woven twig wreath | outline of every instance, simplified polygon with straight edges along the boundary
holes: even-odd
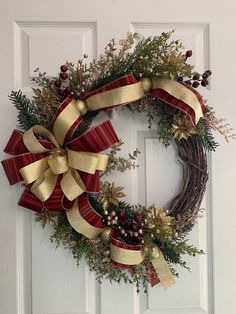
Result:
[[[29,99],[20,91],[11,93],[10,99],[18,110],[18,121],[22,131],[14,130],[4,151],[14,156],[1,161],[10,183],[15,184],[23,180],[25,187],[18,204],[37,212],[36,220],[44,226],[49,222],[54,230],[50,240],[71,250],[78,264],[83,256],[91,270],[95,271],[99,282],[103,278],[118,282],[122,280],[136,285],[138,291],[141,284],[146,290],[149,282],[152,286],[160,282],[165,289],[174,283],[174,276],[178,276],[173,266],[177,264],[189,269],[182,257],[185,253],[194,256],[203,252],[189,244],[186,237],[193,227],[197,220],[208,177],[206,152],[215,149],[217,144],[210,132],[210,128],[218,129],[227,139],[234,138],[227,126],[215,117],[211,108],[206,106],[196,89],[199,85],[206,86],[212,71],[208,70],[200,75],[186,62],[193,52],[181,52],[183,48],[180,41],[170,41],[171,32],[140,40],[136,34],[128,34],[126,39],[120,41],[121,48],[117,50],[115,41],[111,40],[105,48],[104,54],[97,61],[87,62],[87,54],[75,64],[68,62],[60,67],[60,72],[58,78],[51,78],[37,69],[34,81],[39,87],[33,89],[33,98]],[[110,121],[106,121],[91,129],[91,123],[100,111],[111,110],[122,106],[123,109],[146,114],[149,128],[155,128],[160,139],[166,147],[172,143],[176,146],[183,169],[183,179],[180,193],[164,208],[129,204],[121,199],[125,196],[124,188],[104,179],[106,175],[113,171],[123,172],[137,167],[138,148],[130,153],[128,157],[120,156],[122,145]],[[102,152],[110,148],[108,155]]]

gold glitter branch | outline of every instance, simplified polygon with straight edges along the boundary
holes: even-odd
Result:
[[[228,121],[225,119],[216,117],[212,107],[208,107],[209,111],[204,117],[208,124],[213,130],[217,131],[223,136],[228,143],[231,140],[235,140],[236,138],[236,134],[234,129],[230,127],[230,124],[226,122]]]

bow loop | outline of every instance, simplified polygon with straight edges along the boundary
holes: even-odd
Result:
[[[61,183],[61,188],[64,194],[70,202],[74,200],[79,196],[86,191],[86,188],[84,183],[81,178],[79,172],[72,168],[69,168],[69,171],[64,174]]]
[[[23,134],[23,140],[24,144],[28,150],[29,151],[34,154],[44,153],[49,151],[49,149],[44,147],[40,142],[35,135],[36,134],[43,137],[51,142],[55,147],[55,148],[59,148],[60,147],[53,134],[44,127],[40,125],[35,125]]]

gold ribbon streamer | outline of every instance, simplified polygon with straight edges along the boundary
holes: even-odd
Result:
[[[173,276],[171,272],[168,264],[165,259],[163,254],[157,245],[152,248],[152,254],[151,252],[152,258],[151,256],[151,261],[160,281],[162,285],[165,290],[172,285],[175,284],[174,276]]]
[[[65,137],[72,125],[77,121],[81,114],[78,107],[77,108],[76,100],[73,99],[66,107],[58,116],[55,121],[53,127],[53,132],[59,144],[62,146],[64,142]]]
[[[111,259],[116,262],[121,264],[130,265],[137,265],[143,262],[145,256],[143,251],[141,250],[130,250],[122,248],[119,247],[111,243],[110,246],[110,251]]]
[[[136,100],[141,99],[144,95],[144,91],[143,87],[142,82],[138,82],[130,85],[120,87],[107,91],[94,95],[86,99],[86,101],[87,107],[89,111],[92,111],[103,108],[115,106],[122,104],[130,103]]]
[[[94,238],[105,229],[103,228],[95,227],[88,223],[81,215],[78,209],[78,204],[76,200],[72,209],[66,212],[67,218],[72,227],[78,232],[90,239],[92,239]]]
[[[54,134],[59,144],[63,145],[64,140],[67,133],[73,124],[80,116],[85,114],[89,111],[94,111],[102,108],[106,108],[133,102],[134,101],[140,99],[144,96],[144,91],[143,87],[142,82],[138,82],[130,85],[120,87],[107,91],[88,97],[85,101],[79,100],[77,101],[73,99],[67,106],[58,116],[54,124],[53,129]]]
[[[61,149],[53,134],[43,127],[38,125],[36,125],[23,134],[23,139],[24,143],[30,152],[36,154],[48,152],[49,155],[20,169],[21,174],[25,183],[28,184],[33,183],[30,191],[43,202],[47,200],[51,195],[56,185],[57,179],[59,174],[63,174],[61,185],[62,190],[66,197],[71,201],[75,199],[85,191],[85,186],[77,170],[92,174],[93,174],[98,170],[105,170],[108,162],[108,156],[103,154],[84,152],[79,152],[67,149]],[[54,144],[57,147],[53,149],[47,149],[40,144],[34,133],[43,136]]]

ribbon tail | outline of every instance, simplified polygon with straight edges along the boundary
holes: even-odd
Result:
[[[11,186],[23,180],[22,175],[20,171],[20,169],[26,167],[31,165],[29,164],[33,164],[44,157],[44,155],[42,154],[36,154],[26,153],[10,158],[6,159],[2,161],[1,162],[7,177]]]
[[[95,238],[98,234],[102,232],[104,229],[102,222],[102,217],[94,210],[89,201],[87,195],[79,197],[75,202],[72,209],[66,212],[67,216],[69,222],[73,228],[75,230],[83,235],[88,238],[91,239]]]
[[[158,277],[155,269],[152,263],[149,263],[151,264],[147,266],[148,270],[147,268],[149,275],[149,280],[151,287],[153,287],[159,283],[160,283],[160,279]]]
[[[165,259],[163,254],[158,247],[156,247],[158,251],[157,257],[153,258],[151,262],[163,287],[165,290],[169,288],[171,285],[175,284],[175,280],[174,277],[171,272],[168,264]]]

